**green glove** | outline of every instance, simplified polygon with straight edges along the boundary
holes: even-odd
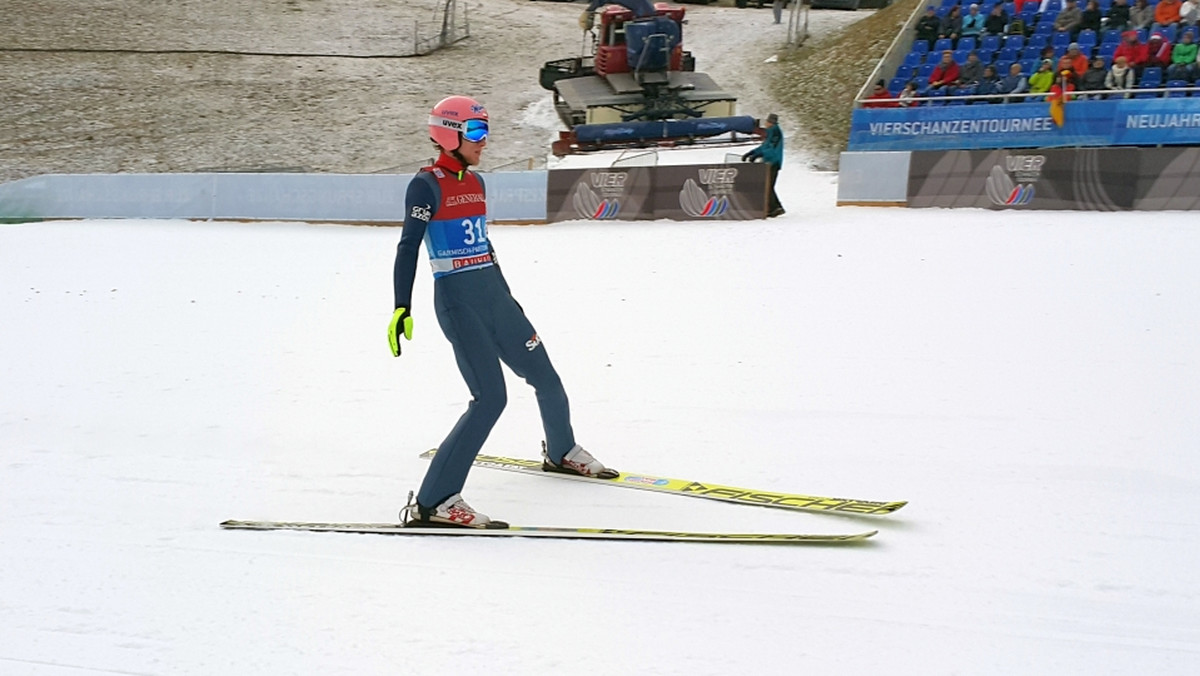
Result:
[[[402,334],[406,340],[412,340],[413,321],[408,309],[404,307],[400,307],[395,309],[390,322],[388,332],[389,343],[391,351],[394,357],[400,356],[401,352],[399,341],[399,336]]]

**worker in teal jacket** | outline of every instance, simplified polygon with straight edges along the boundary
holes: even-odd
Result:
[[[766,119],[766,137],[762,143],[742,156],[743,161],[763,161],[770,166],[769,172],[770,198],[767,216],[772,217],[782,215],[785,211],[775,191],[775,186],[778,174],[782,166],[784,149],[784,135],[778,124],[778,115],[772,112]]]

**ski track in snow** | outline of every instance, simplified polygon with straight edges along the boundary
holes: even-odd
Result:
[[[882,531],[870,545],[849,547],[782,547],[390,538],[325,534],[224,532],[215,525],[225,518],[388,521],[426,470],[418,453],[437,444],[461,412],[467,395],[432,316],[430,279],[418,277],[415,337],[394,360],[384,346],[396,230],[326,225],[69,221],[0,228],[1,289],[0,526],[6,555],[0,559],[0,672],[15,674],[717,673],[814,669],[847,673],[1190,673],[1200,644],[1190,572],[1195,569],[1198,311],[1194,269],[1200,234],[1165,217],[1139,223],[1128,215],[834,208],[834,177],[791,165],[780,178],[787,217],[744,223],[567,223],[546,227],[496,227],[493,235],[515,294],[533,319],[571,393],[577,434],[585,445],[619,468],[753,487],[912,502],[894,516],[876,519],[785,513],[475,469],[465,494],[482,511],[523,524],[798,532]],[[535,457],[541,432],[530,388],[512,377],[509,407],[486,447],[488,452]]]

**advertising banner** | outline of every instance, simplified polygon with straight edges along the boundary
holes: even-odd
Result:
[[[768,167],[762,164],[739,163],[705,165],[553,170],[547,173],[547,221],[582,220],[697,220],[701,219],[742,220],[764,218],[766,212]]]
[[[910,162],[908,204],[912,207],[971,207],[1001,209],[1015,208],[1089,210],[1127,210],[1135,208],[1139,192],[1140,158],[1145,149],[1129,148],[1083,148],[1075,149],[913,152]]]
[[[1062,147],[1067,146],[1164,145],[1200,145],[1200,113],[1190,98],[1121,99],[1076,100],[1065,103],[1063,127],[1057,126],[1049,117],[1049,104],[1044,102],[1022,103],[927,106],[914,108],[858,109],[853,112],[848,149],[852,151],[890,150],[937,150]]]
[[[548,172],[546,206],[547,222],[581,219],[592,220],[639,220],[652,217],[653,210],[651,204],[652,184],[650,167],[631,167],[627,168],[601,168],[552,170]]]
[[[1200,148],[1188,147],[1165,147],[1139,150],[1140,166],[1135,208],[1139,210],[1200,210]]]
[[[747,220],[765,218],[768,166],[760,163],[727,164],[691,166],[664,166],[655,168],[655,183],[654,218],[677,220],[722,219],[727,220]]]

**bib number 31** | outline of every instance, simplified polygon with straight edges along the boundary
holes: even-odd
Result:
[[[461,225],[464,229],[464,239],[463,241],[465,245],[473,245],[478,243],[482,244],[487,242],[487,236],[484,218],[482,216],[475,219],[463,219]]]

